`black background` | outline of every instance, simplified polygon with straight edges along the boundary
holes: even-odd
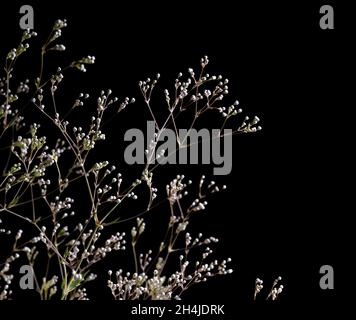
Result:
[[[35,29],[39,34],[37,41],[45,38],[56,18],[67,18],[69,26],[63,33],[63,43],[68,48],[64,54],[53,54],[53,60],[66,61],[89,54],[96,56],[96,65],[88,67],[87,75],[72,73],[66,87],[68,95],[83,91],[94,95],[104,88],[111,88],[119,97],[134,96],[139,100],[138,81],[160,72],[164,81],[173,80],[178,72],[197,65],[204,54],[209,56],[211,73],[221,73],[230,79],[230,93],[238,99],[248,114],[257,114],[262,120],[263,131],[255,135],[236,137],[233,146],[233,170],[230,176],[216,178],[219,182],[228,184],[229,190],[225,193],[213,198],[207,214],[201,220],[201,229],[220,238],[219,255],[232,257],[235,273],[194,290],[186,297],[187,301],[213,301],[226,303],[232,311],[235,303],[251,303],[255,277],[263,278],[267,284],[281,274],[285,288],[279,303],[319,301],[326,305],[335,300],[342,273],[340,259],[347,242],[347,233],[342,231],[349,211],[346,207],[348,173],[346,169],[346,136],[348,115],[347,102],[348,87],[345,77],[349,72],[347,44],[340,35],[348,29],[344,8],[335,4],[335,30],[321,30],[319,26],[319,7],[325,3],[259,2],[221,1],[209,3],[202,1],[186,1],[158,3],[133,1],[129,3],[108,1],[86,3],[79,1],[49,3],[42,1],[33,3],[35,14]],[[1,57],[17,43],[20,2],[2,4],[0,17]],[[101,150],[110,150],[106,157],[122,160],[115,151],[116,143],[120,145],[120,137],[115,131],[131,127],[138,121],[144,121],[147,114],[141,101],[128,110],[122,129],[115,123],[109,125],[107,130],[113,138]],[[319,267],[325,264],[333,265],[336,274],[335,291],[324,291],[319,288]],[[204,172],[211,177],[210,168],[202,166],[198,168],[169,168],[157,178],[164,184],[177,173],[186,172],[197,179]],[[36,66],[37,60],[24,59],[23,68]]]

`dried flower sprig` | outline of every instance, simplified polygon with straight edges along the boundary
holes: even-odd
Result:
[[[283,285],[279,285],[279,287],[277,287],[278,283],[283,279],[280,276],[275,279],[269,292],[266,298],[266,300],[270,300],[269,299],[273,300],[277,300],[278,297],[281,292],[283,291],[284,287]],[[264,288],[263,284],[263,280],[256,278],[255,284],[254,299],[255,301],[257,297],[257,296],[262,290]]]
[[[132,253],[134,271],[124,273],[120,264],[114,278],[110,270],[108,285],[115,299],[180,299],[186,290],[215,276],[231,274],[232,269],[228,267],[231,259],[212,259],[214,245],[219,241],[214,237],[205,237],[200,233],[193,237],[188,231],[191,218],[207,208],[207,196],[226,189],[212,181],[207,183],[204,175],[199,182],[197,194],[190,200],[192,182],[181,174],[167,184],[165,191],[160,188],[155,178],[155,172],[159,165],[153,162],[162,155],[154,153],[164,129],[171,127],[176,131],[178,119],[184,115],[190,122],[187,136],[178,141],[180,147],[187,147],[187,137],[201,116],[209,111],[220,114],[220,137],[225,134],[223,130],[230,121],[243,112],[238,101],[224,106],[224,101],[229,92],[228,80],[219,75],[211,75],[206,72],[209,61],[207,55],[201,59],[199,71],[189,68],[186,74],[179,73],[171,90],[165,89],[162,96],[167,105],[166,114],[158,116],[152,105],[152,98],[159,85],[160,75],[138,82],[145,103],[155,124],[155,134],[146,152],[148,162],[132,181],[124,177],[120,168],[106,160],[99,161],[93,154],[98,144],[107,138],[104,125],[107,116],[111,109],[115,114],[124,110],[136,100],[128,97],[121,100],[109,90],[102,90],[99,96],[92,98],[88,94],[80,93],[76,96],[70,110],[63,110],[57,103],[57,96],[66,77],[66,70],[73,68],[85,72],[87,66],[95,63],[95,56],[89,56],[70,62],[66,67],[60,67],[52,74],[45,71],[45,62],[50,52],[66,50],[65,46],[58,42],[67,24],[67,20],[57,20],[41,49],[41,62],[38,76],[33,82],[29,80],[17,81],[15,72],[16,60],[29,49],[29,38],[36,36],[35,32],[25,31],[19,45],[7,54],[5,62],[5,75],[0,80],[0,139],[1,147],[0,216],[2,225],[9,225],[0,229],[0,241],[2,236],[11,237],[10,219],[17,219],[28,227],[16,231],[8,256],[0,256],[0,300],[10,298],[14,293],[10,287],[14,285],[12,267],[19,258],[24,258],[34,271],[35,288],[41,299],[89,299],[85,286],[96,279],[95,266],[116,252]],[[151,229],[146,226],[145,214],[165,203],[169,209],[165,233],[159,247],[141,253],[141,237]],[[245,118],[234,125],[232,134],[252,133],[260,130],[259,117]],[[96,108],[89,115],[87,125],[80,125],[70,116],[94,99]],[[126,216],[122,206],[140,198],[148,192],[146,210]],[[42,117],[37,123],[25,124],[24,120],[31,121],[24,112],[25,98]],[[55,128],[55,140],[43,135],[42,122]],[[83,206],[75,195],[78,185],[90,201]],[[120,222],[136,223],[128,234],[125,225],[117,230]],[[275,300],[281,290],[274,285],[269,296]],[[171,260],[176,267],[173,271],[167,267]],[[47,266],[44,271],[38,266],[44,262]],[[191,119],[189,110],[193,111]]]
[[[212,245],[219,241],[213,237],[204,237],[200,232],[194,239],[187,230],[191,216],[197,211],[205,210],[198,205],[204,196],[200,195],[184,212],[181,202],[183,197],[187,195],[187,184],[183,183],[184,176],[178,175],[167,187],[167,195],[171,213],[170,218],[167,222],[167,232],[158,249],[138,254],[136,247],[140,236],[144,233],[146,224],[142,218],[137,218],[137,226],[131,229],[132,244],[135,260],[135,273],[128,272],[124,274],[122,268],[115,272],[115,279],[112,278],[113,273],[110,269],[108,285],[114,297],[119,300],[132,299],[151,299],[156,300],[181,299],[181,295],[192,286],[216,276],[229,274],[234,271],[226,266],[232,260],[229,258],[223,261],[213,260],[208,261],[213,252]],[[167,274],[166,267],[169,260],[176,260],[179,267],[175,272]],[[197,260],[195,251],[201,251],[201,256]]]

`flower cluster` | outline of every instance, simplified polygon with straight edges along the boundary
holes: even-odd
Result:
[[[3,263],[0,263],[0,300],[9,299],[12,293],[12,291],[10,288],[14,278],[14,274],[11,271],[12,266],[14,263],[20,256],[19,252],[24,251],[31,250],[26,247],[18,245],[18,241],[21,237],[23,232],[22,230],[18,230],[14,238],[12,245],[13,251],[6,259]],[[8,237],[13,237],[11,230],[7,230],[1,226],[4,224],[0,218],[0,238],[3,234]]]
[[[160,245],[155,251],[151,250],[146,254],[137,252],[137,245],[141,236],[145,231],[146,225],[143,218],[137,218],[137,225],[133,227],[131,233],[135,264],[135,273],[128,272],[124,274],[122,268],[115,272],[115,279],[112,278],[113,271],[109,271],[108,285],[115,299],[150,299],[157,300],[180,299],[182,294],[193,285],[206,281],[210,278],[220,275],[227,275],[234,271],[227,266],[231,262],[230,258],[220,261],[213,259],[208,261],[214,250],[210,247],[219,241],[214,237],[204,237],[201,232],[194,238],[186,230],[193,212],[206,209],[200,206],[200,201],[210,193],[216,192],[216,188],[211,188],[215,183],[211,182],[207,187],[208,192],[203,193],[204,185],[204,178],[200,181],[199,197],[183,212],[182,195],[188,196],[187,188],[192,182],[184,183],[184,175],[178,175],[167,187],[167,195],[170,206],[171,215],[167,222],[167,233]],[[177,270],[167,275],[167,265],[170,260],[176,261]],[[200,258],[196,258],[200,253]]]
[[[266,300],[272,299],[270,300],[276,300],[281,292],[283,291],[284,286],[282,285],[278,285],[282,279],[280,276],[275,279],[269,292],[266,298]],[[255,301],[257,297],[257,296],[262,290],[264,288],[263,284],[263,280],[256,278],[255,284],[254,299]]]
[[[16,294],[10,288],[13,284],[13,266],[20,257],[34,270],[36,291],[41,299],[66,299],[85,300],[90,298],[85,286],[88,282],[96,280],[95,266],[111,255],[131,254],[134,271],[124,272],[119,260],[116,273],[109,271],[108,285],[115,299],[152,299],[157,300],[180,299],[186,290],[213,277],[233,273],[229,266],[231,259],[213,259],[218,239],[190,230],[190,219],[206,209],[208,204],[207,197],[226,189],[225,185],[219,185],[203,176],[194,190],[194,183],[182,174],[178,175],[167,184],[165,189],[158,184],[155,173],[158,167],[150,160],[132,180],[123,177],[124,170],[105,160],[99,160],[95,152],[98,143],[107,138],[103,124],[110,110],[117,114],[135,102],[134,98],[125,97],[122,101],[109,90],[102,90],[99,96],[92,98],[88,93],[77,93],[69,110],[63,110],[57,103],[57,98],[68,69],[73,68],[85,72],[87,66],[95,63],[95,56],[89,56],[76,60],[50,74],[45,67],[46,56],[52,51],[65,51],[65,46],[58,42],[67,24],[66,20],[57,20],[40,52],[41,63],[38,75],[34,80],[17,80],[14,72],[17,60],[29,47],[29,39],[37,35],[33,32],[25,31],[19,45],[7,54],[5,62],[5,75],[0,78],[0,139],[1,146],[0,209],[0,242],[5,237],[13,241],[8,251],[0,250],[0,300],[10,298]],[[148,158],[152,157],[162,132],[169,126],[176,128],[177,115],[186,114],[189,119],[188,110],[194,110],[190,128],[193,129],[198,118],[209,110],[221,115],[218,120],[222,132],[229,119],[242,113],[238,102],[225,106],[223,102],[229,93],[228,80],[220,75],[211,75],[205,71],[210,61],[206,56],[201,59],[199,71],[189,68],[187,74],[179,73],[172,90],[163,89],[163,96],[168,108],[157,116],[151,107],[151,99],[160,80],[160,75],[138,82],[144,101],[156,125],[155,134],[146,153]],[[151,246],[148,251],[141,246],[143,236],[152,230],[144,216],[158,206],[167,213],[161,241],[157,247],[146,241],[144,247]],[[260,130],[258,117],[245,117],[234,129],[233,133],[251,133]],[[33,112],[38,114],[39,122],[26,124],[23,120],[34,121],[23,113],[24,105],[29,105]],[[86,107],[87,124],[78,124],[72,114]],[[125,209],[137,199],[145,205],[146,210],[138,212]],[[54,128],[56,138],[43,136],[42,123]],[[16,219],[27,227],[22,230],[11,230],[9,219]],[[268,296],[274,300],[282,290],[276,283]],[[256,294],[262,290],[262,283],[257,283]],[[83,197],[89,201],[84,205],[79,202]],[[90,101],[94,101],[94,110],[89,109]],[[37,267],[45,263],[46,268]],[[185,141],[178,141],[182,146]]]

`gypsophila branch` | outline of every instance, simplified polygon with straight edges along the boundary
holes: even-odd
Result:
[[[128,266],[120,265],[120,258],[115,271],[109,270],[107,285],[114,299],[122,300],[129,299],[156,300],[181,299],[185,292],[195,285],[215,277],[232,274],[231,258],[221,259],[213,258],[219,240],[212,236],[206,236],[191,227],[191,219],[202,217],[201,213],[207,210],[209,198],[226,189],[226,185],[221,185],[203,176],[197,184],[180,173],[164,187],[159,185],[159,159],[166,155],[164,151],[157,154],[158,144],[166,129],[172,129],[177,135],[178,148],[167,155],[172,156],[180,150],[198,143],[206,143],[205,139],[188,143],[188,137],[202,119],[202,115],[211,114],[217,124],[218,134],[208,140],[223,139],[226,135],[249,134],[261,130],[259,117],[244,116],[237,100],[231,103],[226,102],[229,92],[229,80],[220,75],[206,73],[210,59],[204,55],[198,68],[179,73],[171,87],[161,89],[160,74],[139,82],[139,88],[145,105],[154,123],[154,134],[145,151],[147,161],[131,181],[125,174],[125,168],[103,159],[96,153],[98,144],[107,139],[105,124],[113,120],[113,114],[121,113],[136,103],[135,98],[124,97],[121,101],[110,89],[102,90],[96,97],[79,91],[68,106],[60,103],[58,97],[65,89],[62,84],[67,78],[66,70],[73,69],[83,72],[96,61],[94,56],[87,56],[70,62],[64,67],[57,67],[55,73],[50,73],[46,65],[53,51],[61,52],[67,49],[59,41],[68,22],[64,19],[55,22],[49,35],[40,50],[40,66],[37,79],[18,81],[14,69],[17,59],[29,49],[29,39],[36,36],[36,32],[25,31],[18,46],[8,52],[5,60],[4,75],[0,77],[0,170],[0,242],[4,236],[10,244],[9,255],[3,257],[0,251],[0,301],[16,295],[13,289],[14,267],[23,258],[33,270],[36,290],[40,299],[87,300],[90,296],[85,289],[88,282],[97,281],[96,267],[100,263],[105,266],[108,256],[121,257],[128,254],[133,270],[124,271]],[[163,231],[158,246],[150,243],[153,221],[145,219],[154,209],[167,213],[160,223]],[[276,300],[282,290],[277,278],[266,299]],[[182,137],[177,134],[182,118],[189,124],[186,136]],[[40,118],[36,123],[23,111],[29,107]],[[165,103],[160,111],[154,103],[154,96],[161,98]],[[86,123],[80,125],[75,115],[79,112],[86,116]],[[262,282],[256,280],[254,300],[263,287]],[[45,134],[41,124],[51,128],[55,138]],[[12,219],[24,225],[23,229],[13,230]],[[135,202],[144,206],[135,210]],[[224,132],[230,124],[232,131]]]

